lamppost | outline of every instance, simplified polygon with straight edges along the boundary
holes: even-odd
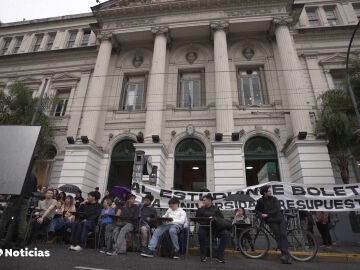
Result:
[[[351,81],[349,67],[349,60],[351,47],[356,33],[360,25],[360,19],[359,21],[355,28],[351,38],[350,41],[347,52],[346,67],[346,72],[347,88],[355,111],[357,123],[357,129],[355,132],[355,133],[360,135],[360,115],[356,100],[356,98],[354,94],[353,89],[351,85]]]

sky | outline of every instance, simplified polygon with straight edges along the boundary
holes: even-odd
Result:
[[[96,0],[0,0],[0,21],[4,23],[19,21],[21,21],[25,18],[27,20],[45,18],[50,17],[67,15],[81,13],[91,12],[90,7],[97,5]],[[100,3],[105,2],[105,0],[101,0]]]

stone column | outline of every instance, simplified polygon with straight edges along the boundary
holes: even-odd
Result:
[[[227,39],[226,32],[229,25],[227,22],[215,22],[210,25],[213,32],[214,46],[214,54],[215,76],[216,100],[216,131],[224,134],[224,137],[230,137],[231,133],[234,132],[234,125],[232,99],[232,91],[230,82],[229,65],[228,56]]]
[[[319,96],[325,92],[328,88],[327,84],[324,78],[324,76],[322,72],[322,69],[319,65],[318,52],[313,52],[315,53],[307,53],[303,55],[304,57],[309,71],[310,79],[313,89],[315,105],[316,103],[319,108],[321,101],[319,100]]]
[[[85,103],[85,107],[83,110],[83,117],[81,125],[81,136],[88,136],[89,140],[93,142],[96,142],[97,137],[99,129],[103,129],[104,124],[100,122],[103,111],[103,100],[105,95],[105,91],[106,77],[110,61],[111,56],[112,48],[111,34],[106,33],[98,36],[101,41],[100,46],[91,82],[90,86],[88,90]]]
[[[290,112],[294,134],[296,136],[301,131],[305,131],[309,133],[313,133],[309,115],[310,106],[306,104],[304,92],[308,90],[304,83],[302,68],[297,53],[288,25],[289,20],[281,18],[282,19],[274,19],[275,27],[275,32],[279,54],[284,75],[286,89],[283,94],[287,95]]]
[[[151,29],[155,37],[152,64],[149,81],[147,99],[146,101],[147,107],[145,127],[145,142],[151,142],[151,135],[158,135],[161,137],[162,128],[163,124],[163,107],[165,91],[166,54],[167,52],[167,43],[168,27],[155,27]]]
[[[79,82],[75,91],[74,97],[74,101],[72,103],[73,111],[69,110],[71,115],[71,118],[70,118],[68,127],[67,136],[73,136],[76,140],[78,133],[79,126],[81,119],[82,109],[84,105],[85,98],[89,83],[91,71],[83,71]]]

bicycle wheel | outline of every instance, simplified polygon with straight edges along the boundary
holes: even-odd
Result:
[[[287,235],[287,240],[288,238],[290,256],[295,260],[304,262],[312,260],[316,255],[318,250],[318,245],[316,241],[314,236],[309,232],[305,230],[301,229],[293,229],[295,230],[290,230]]]
[[[251,227],[242,231],[241,235],[240,236],[240,249],[243,255],[248,258],[254,259],[258,259],[264,257],[267,253],[270,247],[270,241],[268,236],[262,228],[255,227]]]

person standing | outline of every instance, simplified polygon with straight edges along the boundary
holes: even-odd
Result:
[[[316,223],[318,230],[321,235],[323,243],[323,245],[321,246],[331,247],[332,243],[332,241],[329,228],[329,212],[319,211],[315,214]]]
[[[283,264],[291,264],[292,262],[288,249],[287,232],[287,226],[285,220],[281,211],[280,203],[276,197],[272,195],[272,191],[271,186],[265,185],[260,188],[260,194],[263,196],[257,202],[255,209],[255,211],[260,218],[264,220],[271,230],[275,236],[275,239],[280,250],[282,255],[280,259]]]
[[[22,248],[25,246],[26,234],[28,225],[27,218],[28,209],[31,203],[33,197],[33,192],[37,192],[37,179],[34,172],[26,177],[22,191],[20,197],[15,198],[12,206],[6,208],[2,216],[0,224],[0,239],[6,232],[5,241],[0,246],[4,248],[11,247],[11,243],[13,239],[13,234],[16,229],[17,234],[17,238],[15,243],[15,247]],[[7,232],[6,227],[10,220],[14,215],[17,215],[17,222],[12,222],[9,226]]]
[[[168,203],[169,204],[169,208],[163,216],[165,218],[169,218],[173,220],[159,226],[154,232],[148,245],[148,249],[141,253],[141,256],[151,258],[155,256],[155,251],[158,243],[161,237],[168,231],[169,233],[174,250],[174,254],[173,259],[180,259],[180,248],[178,240],[178,234],[183,227],[186,221],[186,212],[180,207],[180,203],[179,199],[175,198],[171,198]]]
[[[215,250],[215,257],[217,262],[221,263],[225,263],[224,253],[226,246],[230,239],[230,230],[232,226],[230,221],[227,227],[226,225],[226,222],[222,213],[218,207],[213,204],[213,197],[209,194],[202,196],[202,207],[197,210],[196,215],[197,218],[214,218],[214,230],[213,228],[214,235],[220,239],[220,242],[217,250]],[[200,252],[201,262],[206,262],[207,258],[208,249],[209,245],[210,231],[208,227],[200,226],[198,232],[199,241],[200,247]],[[208,224],[208,221],[204,221],[203,225]],[[203,223],[200,221],[200,225]]]

